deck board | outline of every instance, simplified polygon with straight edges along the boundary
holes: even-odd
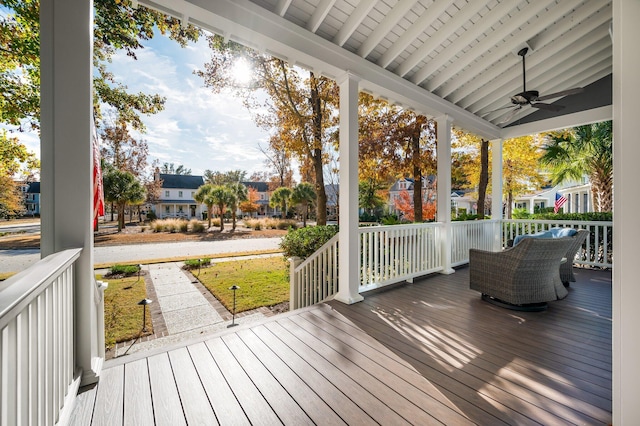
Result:
[[[153,409],[147,362],[144,358],[125,365],[125,374],[126,380],[124,384],[124,395],[130,395],[135,394],[137,398],[124,398],[124,426],[135,426],[145,424],[153,424],[154,420]]]
[[[99,385],[79,397],[72,424],[124,424],[149,423],[151,414],[156,424],[260,424],[492,424],[609,424],[612,419],[612,361],[611,272],[578,270],[566,299],[550,303],[547,311],[538,313],[509,311],[489,304],[468,288],[468,268],[461,268],[451,275],[440,275],[367,293],[364,301],[350,306],[332,302],[273,317],[251,327],[242,327],[154,352],[126,357],[106,364]]]

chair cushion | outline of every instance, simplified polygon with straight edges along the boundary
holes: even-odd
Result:
[[[577,234],[577,230],[573,228],[569,228],[568,227],[564,228],[552,228],[548,231],[553,234],[553,238],[571,237]]]
[[[542,232],[535,233],[533,234],[529,234],[519,235],[515,237],[513,244],[514,247],[521,241],[526,238],[554,238],[552,233],[548,231],[544,231]]]
[[[577,230],[572,228],[552,228],[546,231],[538,232],[539,233],[520,235],[516,236],[513,242],[513,246],[516,246],[522,239],[527,238],[556,238],[571,237],[577,234]]]

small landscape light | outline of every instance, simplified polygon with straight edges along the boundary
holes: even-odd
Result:
[[[227,327],[229,328],[237,325],[239,324],[235,324],[236,301],[236,291],[241,288],[240,287],[236,285],[232,285],[229,289],[233,291],[233,306],[232,319],[232,323]]]
[[[146,328],[146,306],[152,303],[152,300],[148,299],[144,298],[146,299],[143,299],[137,304],[143,306],[143,317],[142,330],[143,332],[147,331]]]

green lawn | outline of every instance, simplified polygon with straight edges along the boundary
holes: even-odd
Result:
[[[143,307],[137,304],[141,300],[146,298],[146,289],[143,277],[138,281],[137,275],[120,279],[106,279],[99,276],[97,278],[108,283],[108,287],[105,291],[105,345],[108,349],[116,343],[126,341],[136,338],[141,333],[142,325]],[[153,334],[153,330],[149,308],[147,305],[146,320],[146,327],[147,331],[141,335]]]
[[[236,294],[236,312],[242,312],[264,306],[271,306],[289,300],[288,262],[281,256],[273,257],[216,263],[212,266],[201,270],[199,279],[206,288],[231,312],[233,307],[233,291],[228,289],[235,284],[240,287]],[[194,275],[198,274],[197,270],[193,270]]]

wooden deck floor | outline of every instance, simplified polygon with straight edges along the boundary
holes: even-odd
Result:
[[[452,425],[609,424],[611,420],[611,272],[579,270],[566,300],[551,303],[546,313],[527,313],[505,310],[481,301],[478,293],[468,289],[468,270],[464,268],[449,276],[438,275],[417,282],[367,294],[364,302],[349,306],[334,302],[275,317],[259,325],[233,331],[153,353],[137,354],[110,361],[104,370],[99,385],[80,393],[71,424],[117,425],[312,424]]]

